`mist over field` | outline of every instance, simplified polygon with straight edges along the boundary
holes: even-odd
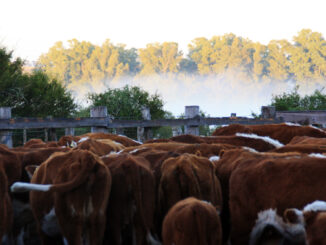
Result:
[[[299,85],[299,94],[304,95],[313,93],[315,89],[321,89],[326,85],[326,81],[311,83],[301,83],[290,81],[281,81],[269,80],[256,82],[251,80],[241,79],[234,74],[214,75],[206,76],[183,74],[177,74],[127,77],[119,78],[109,81],[100,81],[89,83],[79,83],[75,85],[69,85],[68,88],[72,93],[78,103],[84,106],[88,105],[86,97],[88,93],[99,93],[103,92],[108,88],[120,88],[126,85],[134,86],[138,86],[151,94],[157,93],[160,94],[164,102],[164,109],[173,113],[174,116],[178,116],[184,112],[185,105],[199,105],[201,110],[213,117],[230,116],[230,113],[237,113],[237,116],[250,116],[252,112],[260,114],[260,106],[271,104],[272,95],[278,95],[283,93],[292,91],[296,85]]]

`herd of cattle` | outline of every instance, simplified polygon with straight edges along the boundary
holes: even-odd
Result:
[[[80,136],[64,136],[57,142],[44,142],[38,139],[30,140],[23,146],[10,149],[0,144],[0,241],[4,244],[34,245],[38,244],[101,245],[157,245],[220,245],[224,244],[241,245],[275,244],[317,245],[326,244],[326,178],[326,131],[313,127],[285,123],[269,125],[242,125],[234,124],[216,129],[211,137],[187,135],[176,136],[169,139],[152,140],[142,143],[123,136],[105,133],[91,133]]]

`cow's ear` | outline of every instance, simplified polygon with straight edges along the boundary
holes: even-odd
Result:
[[[30,179],[31,179],[35,171],[39,166],[37,165],[29,165],[25,167],[25,169]]]
[[[200,150],[197,150],[195,153],[196,156],[201,157],[202,157],[202,154]]]
[[[294,224],[304,224],[303,215],[302,211],[299,210],[294,208],[290,208],[285,210],[283,216],[286,222]]]
[[[221,158],[225,152],[225,150],[223,148],[221,151],[220,149],[219,156]]]
[[[303,217],[304,215],[305,226],[308,227],[312,224],[317,216],[318,212],[312,211],[306,211],[305,213],[304,211]]]

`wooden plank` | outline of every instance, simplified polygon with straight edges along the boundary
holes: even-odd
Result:
[[[239,124],[266,124],[281,123],[283,120],[271,119],[253,119],[242,117],[232,118],[228,117],[214,118],[204,118],[198,117],[187,119],[171,119],[149,120],[112,120],[108,117],[104,118],[54,118],[50,119],[46,118],[28,118],[6,119],[0,119],[0,129],[3,130],[22,129],[45,128],[65,128],[88,127],[95,126],[111,128],[149,127],[172,126],[191,126],[212,125]]]
[[[300,112],[296,111],[291,111],[287,112],[276,112],[276,118],[282,118],[283,121],[288,122],[303,123],[303,122],[307,124],[326,124],[326,111],[304,111]]]
[[[27,118],[5,119],[0,119],[0,129],[21,129],[28,128],[26,129],[39,128],[65,128],[84,127],[99,126],[106,127],[108,124],[110,119],[107,117],[102,118],[50,118],[52,119],[46,118]]]

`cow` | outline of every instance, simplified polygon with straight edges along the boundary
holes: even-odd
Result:
[[[248,147],[253,148],[258,151],[267,151],[283,146],[280,142],[271,139],[267,137],[264,137],[252,134],[237,134],[239,135],[217,136],[206,136],[184,135],[176,136],[169,139],[163,140],[159,140],[145,141],[145,145],[152,143],[167,143],[171,144],[173,142],[188,144],[204,144],[202,143],[211,144],[228,144],[236,146],[244,146]]]
[[[190,144],[175,142],[170,142],[166,143],[147,143],[137,146],[129,147],[125,148],[122,152],[126,153],[127,152],[131,152],[136,150],[145,149],[143,148],[150,149],[148,148],[152,149],[164,151],[175,151],[179,148],[184,146],[188,146]]]
[[[8,181],[6,173],[4,167],[2,163],[4,161],[3,160],[0,156],[0,210],[0,243],[10,244],[10,236],[13,223],[13,212],[11,200],[9,194]]]
[[[196,245],[200,244],[215,245],[222,245],[222,229],[218,212],[213,205],[205,201],[190,197],[176,203],[168,212],[164,219],[162,232],[163,242],[164,245]]]
[[[272,209],[268,209],[258,213],[258,217],[250,235],[250,240],[249,245],[283,244],[294,245],[306,245],[306,234],[303,225],[299,224],[294,224],[286,222],[277,214],[276,210]]]
[[[292,140],[286,145],[290,145],[307,144],[311,144],[326,145],[326,138],[320,138],[305,136],[296,136],[292,138]]]
[[[119,143],[125,146],[125,147],[136,146],[141,145],[141,142],[136,141],[127,137],[122,135],[118,135],[107,133],[97,132],[99,133],[89,133],[81,135],[80,137],[82,137],[81,139],[85,138],[100,139],[110,139]]]
[[[314,144],[288,144],[284,146],[279,148],[274,149],[268,152],[286,153],[287,152],[298,152],[307,154],[316,153],[326,153],[326,145]]]
[[[77,142],[82,138],[79,136],[65,135],[67,136],[63,136],[59,139],[58,144],[58,145],[63,146],[69,146],[73,145],[73,142]]]
[[[215,156],[219,156],[220,152],[223,150],[234,149],[239,147],[233,145],[227,144],[212,144],[202,143],[200,144],[191,144],[184,146],[182,146],[176,149],[175,152],[181,154],[185,153],[194,154],[200,156],[209,158]]]
[[[110,140],[106,140],[105,142],[101,142],[97,140],[91,138],[78,143],[76,149],[81,149],[88,150],[99,156],[103,156],[108,154],[112,152],[117,152],[125,148],[124,146],[118,143],[116,143]]]
[[[174,204],[183,199],[192,196],[202,200],[211,202],[214,207],[221,209],[222,207],[222,195],[219,181],[215,174],[215,167],[213,163],[206,158],[190,154],[183,154],[178,157],[168,159],[163,162],[161,170],[162,174],[159,187],[159,200],[160,212],[163,217]]]
[[[244,164],[252,164],[250,163],[259,159],[274,158],[302,157],[300,153],[287,153],[283,154],[279,153],[263,153],[257,152],[252,149],[244,147],[245,148],[239,149],[222,150],[220,154],[220,158],[214,162],[216,169],[216,175],[220,181],[223,197],[223,209],[221,213],[221,219],[223,227],[223,238],[225,242],[229,236],[230,223],[229,202],[229,183],[230,177],[232,173],[239,165]]]
[[[230,222],[232,223],[230,237],[233,245],[246,244],[249,242],[249,234],[254,225],[258,213],[263,210],[276,208],[278,215],[282,215],[285,209],[292,207],[297,208],[301,208],[307,204],[315,200],[326,200],[326,192],[324,188],[326,181],[325,177],[326,173],[326,160],[325,156],[313,155],[309,156],[303,155],[299,156],[276,158],[270,157],[247,160],[245,164],[240,164],[232,171],[229,183],[229,204],[231,217]]]
[[[306,232],[306,240],[307,244],[312,245],[319,245],[326,244],[326,202],[318,200],[308,204],[301,210],[296,209],[292,208],[285,210],[284,215],[285,220],[289,223],[294,225],[298,225],[303,228]]]
[[[120,245],[121,244],[130,244],[137,245],[148,244],[155,240],[152,234],[154,218],[155,202],[155,183],[153,174],[150,168],[150,163],[144,158],[140,156],[136,156],[126,153],[112,154],[102,158],[103,161],[110,170],[112,174],[112,188],[107,210],[107,226],[104,244]]]
[[[148,148],[143,148],[141,149],[137,149],[129,153],[136,156],[140,156],[144,158],[149,162],[155,181],[155,201],[154,224],[154,233],[157,235],[158,239],[161,239],[162,220],[163,220],[162,214],[160,213],[159,202],[159,198],[158,193],[161,176],[161,167],[163,163],[166,159],[173,158],[180,156],[180,154],[172,151],[165,151]]]
[[[35,170],[30,183],[16,182],[11,187],[11,192],[30,191],[30,204],[37,223],[37,227],[43,244],[60,244],[64,243],[73,244],[102,244],[106,220],[106,210],[111,187],[111,175],[109,170],[104,164],[101,159],[92,153],[86,150],[75,150],[64,153],[58,152],[53,154]]]
[[[246,125],[234,124],[224,127],[216,129],[212,134],[213,136],[228,135],[235,135],[236,133],[255,134],[261,136],[268,136],[273,139],[277,140],[284,144],[289,143],[293,137],[298,136],[307,136],[319,138],[325,138],[326,134],[323,130],[310,126],[301,126],[296,124],[286,123],[282,123],[280,124],[256,125]]]

